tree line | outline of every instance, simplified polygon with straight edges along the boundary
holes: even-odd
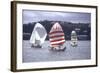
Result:
[[[43,21],[39,21],[40,25],[41,23],[45,28],[47,32],[48,33],[49,33],[53,25],[57,22],[61,25],[63,30],[65,34],[65,38],[66,40],[70,40],[71,38],[71,33],[74,29],[75,30],[78,36],[78,39],[81,40],[91,40],[91,35],[90,37],[91,33],[91,28],[90,23],[75,23],[63,21],[51,21],[45,20]],[[32,32],[34,28],[34,27],[37,22],[31,22],[33,23],[23,24],[23,40],[29,40]],[[47,40],[50,38],[47,36],[46,39]]]

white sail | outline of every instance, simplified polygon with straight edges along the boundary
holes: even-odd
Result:
[[[40,23],[36,23],[34,29],[30,38],[30,43],[35,44],[42,45],[44,42],[46,38],[47,34],[47,33],[45,29]],[[38,43],[35,42],[38,41]]]
[[[78,41],[76,31],[72,31],[71,34],[71,45],[73,46],[77,46],[78,44],[77,43],[77,39]]]
[[[64,47],[65,40],[64,33],[60,24],[59,23],[55,23],[52,27],[49,34],[49,40],[52,48],[56,50],[63,50],[65,46]]]

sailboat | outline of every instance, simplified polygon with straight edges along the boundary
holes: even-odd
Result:
[[[65,42],[64,32],[63,31],[61,26],[57,21],[52,27],[49,33],[49,39],[50,43],[51,47],[50,45],[50,50],[63,51],[66,49]]]
[[[32,47],[39,48],[41,48],[43,43],[44,43],[45,40],[47,35],[46,29],[43,27],[44,26],[39,23],[36,23],[34,27],[34,29],[32,33],[30,38],[30,42],[32,45]]]
[[[78,45],[78,41],[76,31],[73,30],[71,33],[71,46],[75,47],[76,46]]]

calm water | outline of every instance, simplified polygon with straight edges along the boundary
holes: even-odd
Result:
[[[91,59],[91,46],[90,48],[91,44],[90,46],[90,41],[78,41],[78,46],[77,47],[73,47],[70,45],[70,41],[67,41],[66,44],[66,50],[64,51],[58,51],[60,52],[56,51],[50,51],[49,48],[49,42],[47,41],[44,43],[42,48],[32,48],[30,43],[29,42],[29,41],[24,40],[23,43],[23,52],[22,50],[23,58],[23,62],[36,62],[51,61],[56,61],[71,60],[78,60]]]

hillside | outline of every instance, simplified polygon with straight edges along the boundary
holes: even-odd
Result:
[[[49,33],[51,28],[52,27],[54,23],[59,22],[61,25],[65,34],[65,38],[66,40],[70,40],[70,37],[72,30],[75,30],[78,36],[78,39],[81,40],[90,40],[91,39],[90,35],[91,31],[89,30],[91,30],[90,23],[76,23],[61,21],[50,21],[46,20],[44,21],[39,21],[39,23],[40,23],[44,26],[47,31],[47,33]],[[37,22],[32,22],[34,23],[23,24],[23,40],[29,40],[32,32],[34,28],[34,27]],[[48,40],[49,39],[47,35],[46,40]]]

